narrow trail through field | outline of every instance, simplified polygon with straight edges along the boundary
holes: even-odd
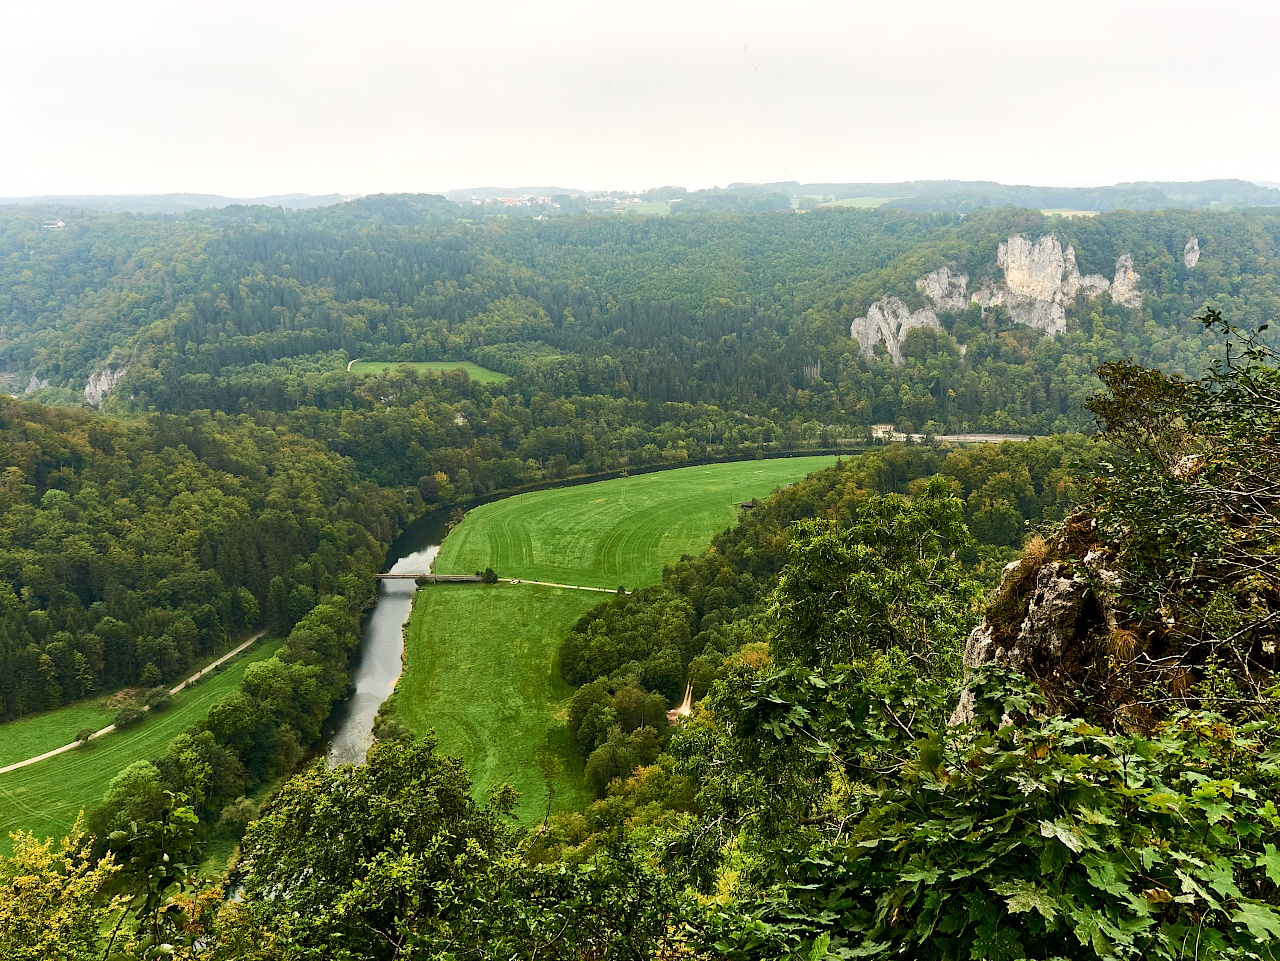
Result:
[[[263,629],[238,646],[170,689],[169,694],[175,695],[249,647],[267,634]],[[78,748],[84,742],[74,741],[60,747],[44,753],[0,768],[0,775],[40,762]],[[115,725],[111,724],[93,733],[87,740],[92,740],[116,730]],[[143,711],[150,709],[144,705]]]
[[[513,579],[499,578],[498,582],[516,585],[525,584],[531,584],[550,587],[613,594],[617,594],[617,589],[548,582],[525,578]]]

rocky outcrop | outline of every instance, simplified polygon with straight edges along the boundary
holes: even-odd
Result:
[[[1065,307],[1082,288],[1093,295],[1108,288],[1108,281],[1100,275],[1080,276],[1073,246],[1069,245],[1064,251],[1056,235],[1048,234],[1033,242],[1021,235],[1014,235],[998,247],[997,263],[1005,275],[1002,283],[985,285],[972,296],[981,307],[1005,306],[1014,322],[1053,334],[1063,333],[1066,328]]]
[[[128,366],[116,366],[110,363],[91,376],[84,390],[84,396],[87,403],[92,406],[99,406],[112,389],[118,384],[128,371]]]
[[[966,674],[990,662],[1002,664],[1040,682],[1046,691],[1072,690],[1083,663],[1092,660],[1093,643],[1089,635],[1107,623],[1097,598],[1089,584],[1059,560],[1033,566],[1023,559],[1006,566],[994,603],[981,624],[970,634],[963,655]],[[974,719],[974,699],[971,692],[965,690],[953,714],[951,723],[968,723]]]
[[[1141,306],[1141,294],[1137,287],[1139,276],[1134,270],[1131,255],[1127,253],[1118,258],[1114,279],[1109,281],[1100,274],[1080,275],[1074,248],[1069,244],[1064,251],[1056,235],[1048,234],[1033,242],[1021,235],[1014,235],[998,247],[997,263],[1004,273],[1003,283],[983,285],[971,298],[982,307],[1005,306],[1014,322],[1053,334],[1064,333],[1066,326],[1065,308],[1082,290],[1091,297],[1109,289],[1117,302],[1129,307]]]
[[[914,312],[898,297],[887,297],[871,305],[866,315],[853,320],[850,330],[851,337],[858,341],[863,354],[872,358],[876,342],[883,342],[895,366],[901,366],[903,362],[901,347],[902,341],[911,330],[920,328],[941,329],[937,316],[932,309],[924,308]]]
[[[1103,546],[1097,520],[1084,513],[1070,517],[1049,540],[1033,539],[1020,559],[1006,566],[982,620],[966,642],[963,659],[966,676],[991,663],[1003,665],[1037,682],[1052,711],[1074,711],[1088,704],[1089,713],[1113,728],[1141,728],[1151,714],[1141,705],[1153,685],[1170,681],[1166,666],[1148,656],[1154,635],[1125,612],[1123,581],[1110,562],[1111,550]],[[974,719],[974,696],[966,690],[952,716],[953,723],[966,723]]]
[[[937,310],[964,310],[968,302],[968,276],[964,274],[951,274],[949,267],[944,266],[916,280],[916,286],[934,305]]]
[[[1189,269],[1194,268],[1200,258],[1200,250],[1197,237],[1192,236],[1185,245],[1183,253],[1184,264]]]
[[[1114,301],[1126,307],[1136,308],[1141,306],[1142,298],[1141,292],[1136,288],[1140,278],[1133,267],[1132,256],[1128,253],[1124,253],[1117,259],[1114,279],[1111,285],[1111,296]]]
[[[37,390],[49,387],[50,383],[48,379],[40,379],[37,375],[33,374],[24,393],[31,393]]]
[[[923,326],[940,329],[935,311],[962,311],[971,301],[984,309],[997,306],[1006,307],[1013,322],[1055,335],[1066,331],[1066,308],[1081,291],[1092,297],[1109,290],[1115,302],[1133,308],[1141,306],[1140,278],[1133,266],[1132,256],[1126,252],[1117,259],[1113,281],[1099,274],[1081,275],[1073,246],[1063,248],[1056,234],[1048,234],[1033,241],[1019,233],[998,246],[997,263],[1004,276],[1001,282],[988,282],[970,294],[968,290],[969,277],[943,266],[917,279],[916,288],[934,306],[913,312],[897,297],[887,297],[872,305],[866,316],[854,320],[849,331],[867,357],[873,356],[875,343],[883,341],[895,365],[902,365],[901,340],[910,329]]]

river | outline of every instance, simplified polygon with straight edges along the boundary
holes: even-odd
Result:
[[[347,763],[362,763],[373,740],[372,728],[378,709],[391,693],[402,671],[404,625],[411,614],[415,581],[406,580],[379,580],[376,604],[364,617],[358,661],[352,667],[353,693],[333,712],[334,729],[327,758],[330,766]],[[429,571],[447,531],[448,511],[440,510],[417,520],[399,537],[388,552],[386,573],[425,573]]]

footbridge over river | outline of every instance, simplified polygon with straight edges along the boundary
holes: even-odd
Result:
[[[384,573],[376,575],[378,579],[387,580],[409,579],[426,583],[482,583],[484,578],[480,575],[443,575],[424,573]]]

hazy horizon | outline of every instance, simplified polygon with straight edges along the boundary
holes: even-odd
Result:
[[[1280,73],[1269,39],[1280,33],[1280,8],[1259,1],[1212,6],[1182,0],[1082,1],[1069,9],[997,0],[962,7],[933,0],[877,5],[801,0],[784,10],[762,0],[654,3],[603,9],[584,0],[548,0],[538,6],[506,0],[450,5],[373,0],[357,9],[333,0],[224,3],[197,7],[139,0],[103,5],[81,0],[51,0],[0,11],[0,27],[11,42],[0,67],[0,112],[7,134],[0,152],[0,197],[209,193],[231,198],[290,194],[438,193],[484,185],[560,184],[590,190],[679,185],[695,189],[737,182],[887,182],[948,179],[1059,187],[1221,179],[1280,182],[1280,128],[1260,121],[1273,114]]]

